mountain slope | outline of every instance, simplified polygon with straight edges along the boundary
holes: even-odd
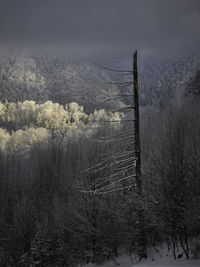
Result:
[[[109,76],[102,70],[93,64],[89,62],[76,59],[66,58],[60,58],[49,55],[48,56],[38,55],[32,55],[29,53],[5,53],[5,51],[0,51],[0,101],[15,101],[33,100],[39,102],[43,102],[47,100],[51,100],[64,105],[71,102],[77,102],[82,105],[88,110],[98,108],[105,108],[109,106],[108,103],[102,104],[111,95],[115,95],[119,93],[117,89],[112,85],[108,83],[112,82]],[[117,101],[114,106],[119,106],[121,101]]]
[[[139,54],[138,61],[139,80],[140,100],[141,106],[154,105],[152,106],[163,107],[173,100],[181,100],[188,85],[188,81],[193,77],[194,77],[197,70],[200,69],[200,49],[195,51],[189,52],[184,57],[182,56],[180,57],[162,60],[150,58],[146,59],[141,59]],[[123,70],[132,70],[132,65],[131,56],[129,59],[126,55],[124,58],[119,57],[118,59],[108,61],[107,65],[113,68]],[[120,82],[125,81],[129,81],[132,79],[132,75],[125,75],[115,72],[107,71],[113,81]],[[124,93],[132,93],[132,86],[126,87],[119,86],[119,90]]]
[[[132,94],[132,86],[124,87],[110,84],[113,82],[132,81],[132,75],[120,75],[120,73],[111,72],[100,66],[99,62],[92,60],[86,60],[48,54],[24,52],[20,53],[8,52],[0,48],[0,101],[15,101],[34,100],[40,103],[49,100],[65,105],[66,103],[77,102],[85,107],[86,111],[102,108],[118,107],[128,102],[125,98],[109,102],[105,102],[109,97],[118,95],[119,93],[126,94]],[[196,51],[183,57],[166,60],[162,61],[150,59],[141,61],[139,57],[140,100],[141,106],[145,106],[152,105],[156,107],[164,107],[174,99],[180,100],[183,96],[189,80],[194,76],[197,69],[200,68],[200,51]],[[108,58],[104,65],[110,66],[117,69],[131,69],[131,59],[125,57],[113,60]]]

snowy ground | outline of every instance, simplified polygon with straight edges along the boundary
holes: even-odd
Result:
[[[97,265],[91,264],[85,265],[82,267],[113,267],[117,266],[128,267],[200,267],[200,259],[198,260],[188,260],[183,257],[174,261],[172,253],[167,250],[165,246],[161,248],[160,247],[158,252],[152,250],[148,252],[148,260],[138,263],[132,263],[129,256],[125,255],[122,256],[116,259],[118,265],[112,261]],[[132,261],[134,262],[134,257],[132,257]],[[181,250],[179,253],[181,254]]]
[[[129,267],[200,267],[200,260],[184,260],[186,259],[181,260],[177,260],[177,261],[165,259],[157,260],[153,261],[149,260],[142,263],[136,264],[132,264],[128,258],[129,257],[125,257],[123,258],[122,258],[118,261],[120,265],[117,265],[111,262],[102,264],[100,265],[95,265],[91,264],[83,266],[85,267],[112,267],[116,266]]]

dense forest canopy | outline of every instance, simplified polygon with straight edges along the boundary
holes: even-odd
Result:
[[[1,151],[8,153],[21,153],[23,154],[30,150],[32,145],[37,144],[44,143],[48,144],[51,139],[60,140],[62,139],[63,144],[66,144],[73,140],[77,140],[81,137],[89,138],[102,126],[101,122],[105,122],[108,126],[113,124],[113,121],[119,121],[123,118],[123,114],[118,112],[107,112],[104,110],[96,110],[92,113],[88,114],[84,113],[83,107],[74,102],[66,105],[64,107],[60,104],[49,101],[39,104],[33,101],[27,101],[21,102],[12,102],[0,103],[0,125],[1,123],[0,133],[1,137],[0,146]]]

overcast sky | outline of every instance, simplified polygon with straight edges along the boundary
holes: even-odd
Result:
[[[95,51],[128,51],[137,48],[147,55],[155,53],[162,54],[172,53],[190,47],[199,47],[200,41],[200,0],[64,0],[0,0],[0,44],[20,44],[29,46],[30,44],[61,45],[71,48],[82,50],[87,50],[95,53]]]

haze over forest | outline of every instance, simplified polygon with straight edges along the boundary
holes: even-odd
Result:
[[[105,266],[162,266],[199,266],[200,262],[200,63],[200,0],[112,0],[24,1],[1,0],[0,5],[0,266],[10,267],[49,266],[89,267],[98,265]],[[157,263],[158,256],[162,263]]]

